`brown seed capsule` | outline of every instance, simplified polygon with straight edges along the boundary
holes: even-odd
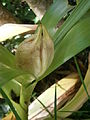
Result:
[[[54,46],[53,42],[48,33],[43,25],[40,25],[38,28],[38,30],[36,34],[29,38],[23,41],[19,46],[16,53],[16,60],[17,66],[24,70],[29,72],[33,74],[37,77],[40,77],[46,70],[50,65],[53,59],[54,55]]]

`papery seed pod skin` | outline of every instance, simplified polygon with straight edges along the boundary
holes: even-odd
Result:
[[[16,53],[16,63],[18,67],[28,72],[33,74],[34,76],[39,77],[43,74],[50,65],[53,59],[54,55],[54,46],[53,42],[50,37],[45,28],[43,25],[40,25],[38,28],[38,30],[36,34],[29,38],[23,41],[19,46]]]

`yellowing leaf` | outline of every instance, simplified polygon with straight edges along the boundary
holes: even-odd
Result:
[[[39,101],[41,101],[45,106],[46,108],[47,106],[48,111],[52,113],[54,110],[54,100],[55,88],[55,84],[54,84],[38,97],[38,99],[37,99],[34,101],[33,101],[31,105],[29,105],[28,120],[42,119],[43,118],[47,117],[49,114],[43,106]],[[77,73],[73,73],[71,74],[66,77],[62,79],[56,84],[57,90],[57,108],[59,108],[67,101],[73,97],[74,94],[75,96],[76,88],[78,88],[79,82],[79,78]]]

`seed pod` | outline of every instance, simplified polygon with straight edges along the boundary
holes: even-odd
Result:
[[[31,37],[23,41],[19,46],[16,53],[16,62],[18,67],[24,70],[33,74],[37,77],[40,77],[46,70],[50,65],[53,59],[54,55],[54,46],[53,42],[48,33],[43,25],[40,25],[38,28],[37,33]]]

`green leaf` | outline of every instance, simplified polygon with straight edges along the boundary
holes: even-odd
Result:
[[[73,26],[76,22],[78,22],[79,19],[89,10],[90,6],[90,0],[82,0],[73,11],[72,13],[61,27],[59,28],[54,37],[55,42],[55,46],[56,48],[59,43],[60,45],[61,40],[64,38],[67,33]]]
[[[68,10],[70,6],[68,6],[68,4],[67,0],[57,0],[54,2],[55,3],[51,5],[50,8],[46,13],[42,19],[41,23],[42,21],[42,25],[43,23],[44,25],[48,31],[51,36],[53,36],[54,35],[56,31],[55,28],[57,24],[60,20],[65,14],[66,12],[67,14],[67,10]]]
[[[15,94],[20,96],[20,104],[22,107],[22,103],[24,102],[25,104],[25,101],[29,102],[27,98],[30,98],[31,97],[30,90],[32,94],[33,89],[35,85],[30,86],[27,88],[24,87],[24,82],[28,84],[28,81],[30,84],[30,74],[27,73],[23,71],[18,68],[16,68],[15,61],[15,56],[10,53],[7,49],[0,45],[0,87],[4,86],[3,87],[3,90],[4,88],[6,94],[9,95],[9,99],[11,100],[11,95],[10,97],[11,93],[11,89],[12,90],[16,93]],[[22,83],[23,87],[17,85],[19,84]],[[17,105],[15,103],[14,107],[16,108]],[[23,89],[20,88],[24,88],[24,90],[24,91],[20,91],[23,90]],[[15,80],[12,80],[13,78]],[[23,100],[23,102],[22,102],[21,100]],[[10,82],[11,79],[12,81]],[[23,96],[24,98],[21,97]],[[19,82],[21,83],[18,83]],[[29,94],[26,94],[27,93]],[[25,98],[27,99],[24,99]]]
[[[14,78],[18,77],[19,76],[25,74],[24,72],[18,69],[15,69],[2,64],[0,64],[0,88],[2,86]]]
[[[89,26],[90,26],[90,24],[89,24],[89,20],[86,20],[86,21],[82,21],[83,19],[80,20],[80,18],[88,11],[88,14],[86,14],[84,19],[85,19],[90,16],[89,14],[90,14],[90,12],[88,10],[90,8],[90,1],[87,0],[83,0],[78,4],[78,6],[76,6],[75,10],[72,13],[69,17],[64,23],[58,30],[54,36],[53,39],[55,44],[55,56],[54,56],[54,59],[50,67],[48,69],[44,74],[42,77],[40,77],[41,80],[43,78],[56,69],[56,68],[59,67],[61,64],[65,63],[67,60],[69,60],[70,58],[77,54],[81,51],[83,50],[90,45],[90,42],[89,42],[89,32],[86,31],[90,31],[90,27]],[[45,18],[42,19],[42,23],[44,24],[47,29],[50,35],[51,35],[51,32],[52,30],[50,31],[50,28],[49,27],[51,27],[51,25],[49,25],[50,23],[48,23],[49,21],[47,22],[47,20],[51,20],[52,21],[54,19],[54,17],[56,17],[58,13],[57,14],[54,12],[54,9],[52,9],[52,13],[49,13],[49,11],[46,12],[46,16],[48,16],[47,18],[47,20],[44,21]],[[54,13],[54,15],[52,19],[50,19],[51,16],[50,15],[52,15],[52,13]],[[73,45],[73,48],[71,52],[71,49]],[[55,4],[53,4],[53,7]],[[59,6],[59,3],[57,7]],[[48,14],[50,14],[49,17]],[[78,22],[77,25],[76,22]],[[52,23],[52,24],[55,24],[55,23]],[[82,44],[81,44],[81,41],[82,41]],[[46,24],[48,24],[47,26]],[[86,26],[88,26],[87,28]],[[87,41],[86,43],[85,41]],[[55,26],[52,26],[55,27]],[[85,42],[85,45],[84,42]],[[48,12],[48,14],[47,13]],[[79,14],[79,13],[81,13]],[[79,31],[77,32],[77,31]],[[84,35],[84,34],[86,34]],[[86,39],[84,40],[84,39]],[[76,44],[74,45],[74,44]],[[52,6],[51,6],[52,7]],[[51,8],[50,8],[51,9]],[[60,11],[59,11],[60,12]],[[80,20],[80,21],[79,20]],[[44,22],[43,22],[44,21]],[[53,21],[54,22],[54,21]],[[79,22],[78,21],[79,21]],[[76,25],[75,24],[76,24]],[[80,46],[80,47],[79,47]]]
[[[16,96],[20,96],[21,84],[14,79],[8,82],[6,83],[8,84],[3,85],[2,89],[3,89],[6,94],[9,95],[10,99],[11,97],[11,91],[13,91],[14,92]]]
[[[74,56],[89,46],[90,46],[90,35],[88,31],[90,31],[90,17],[88,17],[84,19],[77,23],[67,34],[62,41],[58,44],[57,43],[57,47],[55,49],[55,53],[53,61],[51,65],[44,75],[43,74],[42,78],[46,76],[53,71],[58,67]]]
[[[11,67],[15,67],[15,59],[14,55],[11,54],[6,48],[1,45],[0,46],[0,63],[7,65]]]

